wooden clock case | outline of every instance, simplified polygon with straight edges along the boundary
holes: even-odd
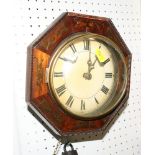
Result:
[[[28,108],[29,110],[57,139],[61,139],[62,142],[70,141],[72,142],[89,140],[100,139],[102,138],[119,115],[121,111],[125,108],[127,100],[129,96],[130,83],[131,61],[131,54],[129,50],[115,27],[110,19],[102,17],[92,16],[68,12],[64,13],[55,21],[33,42],[28,46],[27,57],[27,70],[26,93],[26,100],[28,104]],[[57,46],[67,37],[71,35],[80,32],[88,32],[98,34],[108,38],[112,40],[119,48],[125,58],[125,63],[127,70],[127,86],[124,95],[119,103],[116,108],[105,116],[96,119],[90,120],[84,120],[77,118],[73,117],[67,113],[59,106],[54,98],[50,94],[48,86],[46,82],[46,68],[48,67],[50,60],[54,53]]]

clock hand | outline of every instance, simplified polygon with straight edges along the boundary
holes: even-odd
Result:
[[[75,63],[77,59],[77,56],[75,60],[73,60],[63,57],[58,57],[61,59],[65,61],[72,62],[70,63]]]
[[[89,58],[87,62],[88,66],[92,64],[91,57],[91,51],[89,49]]]
[[[97,60],[97,57],[95,57],[95,59],[93,63],[92,62],[92,66],[94,66]]]
[[[97,60],[96,56],[95,59],[93,63],[92,63],[89,59],[87,63],[88,65],[88,72],[83,74],[83,77],[88,80],[91,80],[92,76],[91,74],[91,70],[94,69],[94,66]]]
[[[90,48],[89,50],[89,58],[87,62],[88,66],[88,71],[89,73],[89,69],[92,65],[91,54]]]
[[[91,63],[91,64],[88,68],[88,72],[90,75],[91,73],[90,74],[91,71],[91,70],[95,68],[94,66],[97,60],[96,56],[95,59],[93,63]]]
[[[83,76],[85,79],[90,80],[92,77],[91,73],[90,73],[93,68],[92,66],[91,55],[91,51],[89,49],[89,58],[87,62],[88,66],[88,72],[84,73]]]

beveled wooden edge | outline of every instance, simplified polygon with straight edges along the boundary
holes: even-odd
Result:
[[[72,16],[84,18],[92,19],[99,20],[103,20],[101,21],[105,20],[103,21],[109,21],[110,19],[111,18],[103,17],[99,16],[89,15],[78,13],[70,12],[66,12],[68,16]]]
[[[41,34],[39,34],[37,38],[32,42],[28,45],[27,50],[27,55],[26,70],[26,80],[25,97],[26,95],[25,100],[26,102],[30,102],[31,98],[30,93],[31,95],[31,90],[30,92],[32,77],[31,79],[32,69],[32,56],[33,58],[32,52],[32,48],[36,46],[38,43],[44,36],[45,35],[58,23],[56,22],[60,22],[58,21],[64,18],[64,16],[65,16],[69,13],[65,12],[63,13],[50,24]]]
[[[65,12],[63,13],[59,16],[50,24],[49,24],[45,30],[37,36],[35,40],[28,45],[28,50],[30,48],[31,50],[31,48],[36,46],[36,45],[44,36],[45,35],[50,31],[51,31],[54,26],[68,14],[69,13]]]

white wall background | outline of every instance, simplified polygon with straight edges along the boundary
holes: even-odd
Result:
[[[57,143],[57,140],[34,118],[27,110],[27,106],[25,102],[25,88],[26,66],[26,47],[56,18],[63,12],[69,11],[87,14],[107,17],[111,18],[113,22],[123,38],[133,55],[132,65],[131,86],[131,90],[127,108],[125,110],[110,130],[108,134],[101,140],[89,142],[83,142],[74,144],[74,146],[78,151],[80,155],[87,155],[85,154],[94,155],[140,155],[140,83],[140,0],[81,0],[14,0],[15,5],[14,12],[10,12],[12,15],[13,24],[11,26],[13,33],[13,50],[9,52],[14,52],[15,56],[14,79],[14,86],[15,84],[14,92],[15,126],[15,155],[51,155]]]

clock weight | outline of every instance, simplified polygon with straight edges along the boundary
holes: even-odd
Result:
[[[62,155],[78,155],[77,151],[75,150],[74,149],[71,143],[66,143],[64,146],[64,153],[63,151]],[[70,146],[71,150],[67,151],[66,148],[68,146]]]

